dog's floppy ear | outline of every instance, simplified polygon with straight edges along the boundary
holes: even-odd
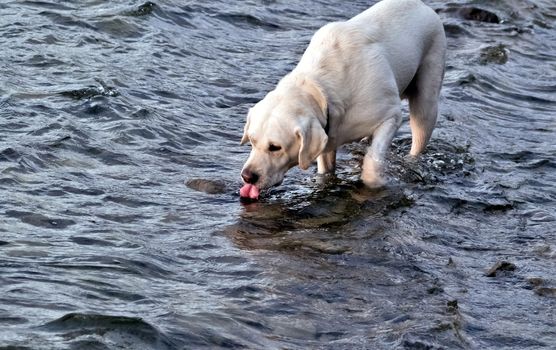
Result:
[[[323,151],[328,141],[328,136],[316,118],[312,118],[307,122],[302,124],[295,129],[295,133],[298,138],[300,143],[299,158],[299,167],[304,170],[308,169],[311,164]]]
[[[244,132],[242,138],[240,142],[240,145],[243,145],[249,141],[248,132],[248,130],[250,122],[251,109],[250,108],[246,118],[246,122],[244,128]]]

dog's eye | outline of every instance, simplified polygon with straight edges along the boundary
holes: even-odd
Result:
[[[271,152],[275,152],[281,150],[281,147],[273,144],[270,144],[268,150]]]

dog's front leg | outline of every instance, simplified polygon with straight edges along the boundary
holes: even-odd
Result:
[[[335,170],[336,162],[336,150],[332,151],[325,152],[319,155],[317,159],[317,168],[318,174],[333,174]]]
[[[393,116],[382,123],[374,132],[372,136],[372,141],[371,145],[368,149],[363,161],[361,179],[367,187],[374,188],[378,188],[383,186],[387,183],[384,173],[386,154],[394,136],[401,124],[401,113],[397,112]]]

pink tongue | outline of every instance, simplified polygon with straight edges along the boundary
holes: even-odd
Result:
[[[245,184],[240,190],[240,196],[243,198],[258,199],[260,192],[258,188],[254,185],[250,184]]]

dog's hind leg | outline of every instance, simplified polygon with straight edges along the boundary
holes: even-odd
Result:
[[[336,160],[336,152],[334,149],[333,151],[325,152],[318,156],[317,161],[317,170],[318,174],[328,174],[328,173],[332,174],[335,172]]]
[[[416,156],[422,152],[426,146],[430,138],[436,123],[438,112],[438,101],[444,73],[444,62],[445,42],[441,38],[433,44],[418,70],[410,86],[405,93],[409,101],[410,117],[410,126],[412,134],[412,145],[410,155]]]
[[[368,150],[363,160],[361,179],[367,187],[376,188],[383,186],[386,182],[384,175],[385,160],[388,149],[396,132],[400,126],[402,121],[401,112],[398,106],[392,114],[391,112],[391,117],[387,119],[373,132],[371,145]]]

